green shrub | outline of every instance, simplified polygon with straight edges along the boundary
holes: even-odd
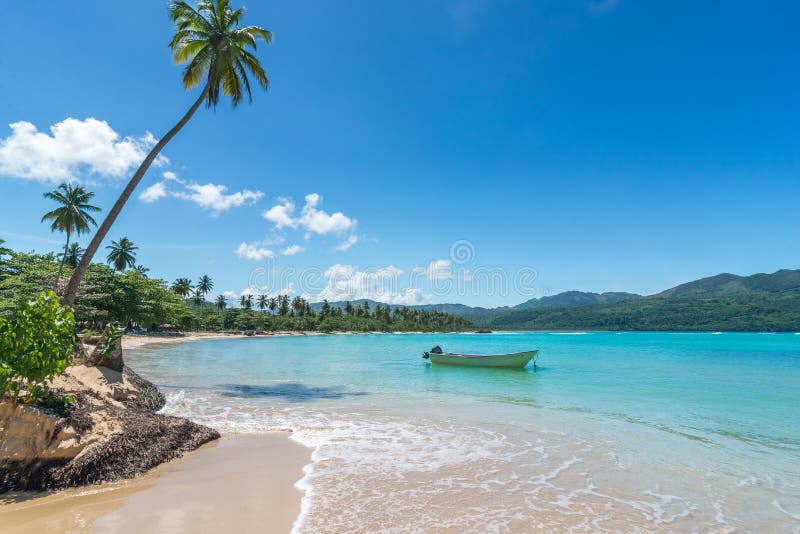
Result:
[[[125,333],[125,329],[117,322],[113,322],[108,325],[106,330],[103,334],[102,338],[97,347],[100,353],[104,357],[108,357],[115,348],[116,348],[118,340],[122,338]]]
[[[61,306],[55,293],[50,291],[38,295],[36,299],[22,303],[9,318],[0,318],[0,397],[9,396],[16,405],[22,393],[22,402],[33,402],[48,396],[49,392],[46,381],[63,372],[69,363],[73,354],[74,328],[74,317],[71,309]]]

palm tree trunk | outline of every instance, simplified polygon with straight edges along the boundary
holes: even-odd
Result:
[[[60,264],[58,273],[57,278],[54,285],[54,291],[58,292],[58,287],[63,271],[64,264],[66,259],[66,255],[68,251],[69,244],[71,236],[69,230],[67,233],[67,240],[65,246],[64,252]]]
[[[76,297],[79,285],[94,255],[124,206],[157,156],[166,145],[185,125],[191,118],[205,99],[210,88],[208,83],[199,97],[180,120],[153,148],[139,167],[98,229],[74,271],[70,279],[65,293],[61,300],[63,305],[72,305]]]

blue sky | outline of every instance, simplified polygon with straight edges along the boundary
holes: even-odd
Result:
[[[239,293],[254,284],[262,291],[288,289],[314,297],[372,296],[395,302],[459,302],[484,305],[515,304],[534,296],[569,290],[656,292],[679,283],[723,272],[746,274],[798,267],[800,156],[800,35],[796,30],[800,6],[792,2],[722,2],[443,0],[401,2],[250,2],[245,21],[273,30],[274,43],[258,51],[272,86],[235,110],[228,103],[200,112],[163,152],[168,161],[152,168],[110,233],[113,240],[125,235],[140,247],[139,261],[160,277],[212,275],[218,290]],[[166,46],[172,34],[164,2],[41,2],[10,2],[0,24],[0,203],[0,237],[16,249],[55,250],[63,240],[38,221],[49,205],[41,196],[66,174],[97,192],[97,205],[110,207],[148,145],[147,132],[160,137],[194,100],[180,85],[180,73]],[[147,203],[138,194],[162,183],[167,195]]]

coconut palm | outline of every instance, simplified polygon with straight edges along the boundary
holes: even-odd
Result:
[[[112,241],[112,244],[105,248],[111,250],[107,257],[107,263],[113,266],[116,271],[124,271],[126,268],[135,266],[136,252],[138,249],[127,237],[123,237],[118,241]],[[86,254],[85,252],[84,259]]]
[[[67,250],[63,259],[64,263],[72,268],[75,268],[79,262],[82,255],[84,251],[78,243],[72,243]]]
[[[214,285],[212,279],[207,275],[202,275],[198,281],[196,288],[196,291],[204,295],[208,293],[213,289]]]
[[[227,305],[227,300],[225,296],[220,294],[216,297],[215,304],[217,308],[221,311],[225,309]]]
[[[89,231],[91,225],[98,225],[89,212],[99,212],[100,208],[88,203],[96,194],[86,191],[82,186],[76,186],[66,183],[62,183],[55,190],[44,193],[44,197],[57,202],[60,206],[42,216],[41,222],[49,221],[52,232],[58,231],[66,233],[66,242],[55,285],[57,289],[64,267],[71,238],[73,234],[78,236]]]
[[[199,306],[205,303],[204,293],[203,293],[196,288],[194,291],[192,299],[194,304],[198,306]]]
[[[243,308],[247,309],[251,309],[252,307],[252,295],[247,294],[249,295],[241,295],[240,298],[240,306]]]
[[[275,310],[278,306],[278,302],[277,298],[273,297],[269,299],[268,307],[271,313],[274,315]]]
[[[194,288],[189,278],[177,278],[171,287],[172,291],[173,291],[185,299],[191,293]]]
[[[268,88],[268,78],[258,59],[248,49],[256,49],[257,40],[261,39],[270,44],[272,36],[270,32],[258,26],[239,26],[245,9],[232,9],[229,0],[203,0],[194,7],[185,1],[171,1],[168,11],[176,31],[169,45],[176,63],[186,65],[183,71],[182,82],[186,90],[202,86],[201,94],[179,121],[155,145],[141,164],[100,226],[69,281],[63,300],[64,304],[71,305],[76,297],[79,284],[95,253],[128,200],[157,156],[169,142],[188,122],[203,103],[212,108],[217,106],[221,94],[230,97],[235,108],[245,96],[252,100],[249,73],[264,89]]]
[[[266,294],[262,294],[258,296],[257,301],[257,306],[262,312],[268,307],[269,303],[269,298]]]

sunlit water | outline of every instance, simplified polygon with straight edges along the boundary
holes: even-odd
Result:
[[[313,461],[300,485],[306,492],[296,532],[437,531],[459,532],[600,531],[800,532],[800,334],[589,333],[498,333],[489,335],[455,334],[341,335],[201,341],[129,354],[128,363],[144,376],[156,382],[169,397],[165,413],[186,416],[230,434],[292,429],[294,439],[313,448]],[[537,371],[436,367],[421,359],[421,352],[436,344],[453,351],[493,353],[540,348]]]

